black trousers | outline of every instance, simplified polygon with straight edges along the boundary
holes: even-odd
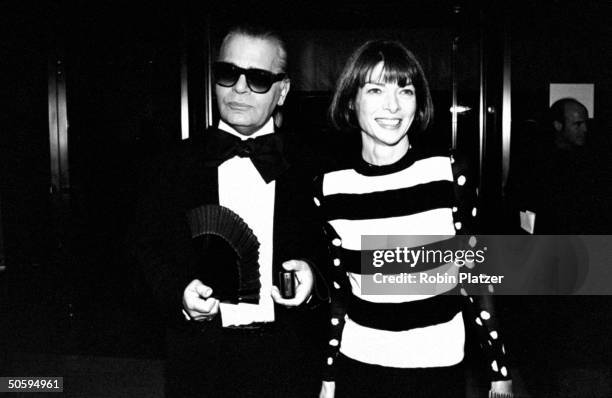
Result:
[[[254,330],[228,329],[212,324],[188,323],[184,327],[169,329],[167,333],[166,397],[171,398],[185,397],[212,398],[256,397],[311,398],[317,396],[321,381],[320,374],[323,343],[318,337],[320,332],[310,324],[308,329],[304,330],[304,317],[298,322],[292,322],[285,318],[270,326]],[[303,315],[296,311],[294,315],[299,317]]]
[[[434,368],[414,368],[408,369],[392,368],[368,364],[357,361],[340,354],[337,363],[336,388],[335,398],[356,398],[360,397],[369,398],[391,398],[396,397],[407,398],[459,398],[465,396],[465,375],[463,363],[454,366]]]

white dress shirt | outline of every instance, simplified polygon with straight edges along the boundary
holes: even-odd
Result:
[[[245,325],[255,322],[274,322],[274,304],[271,294],[271,290],[273,278],[272,264],[273,248],[273,227],[275,192],[275,181],[265,182],[249,158],[235,156],[222,163],[218,168],[219,194],[219,204],[237,213],[253,231],[260,243],[259,251],[260,277],[261,286],[259,304],[240,303],[236,304],[220,303],[220,309],[223,327]],[[272,117],[262,128],[250,136],[243,136],[223,121],[219,122],[219,129],[236,136],[244,140],[274,133],[274,127]]]

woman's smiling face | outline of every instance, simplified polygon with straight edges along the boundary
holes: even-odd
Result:
[[[359,89],[353,104],[357,119],[362,132],[362,139],[375,145],[394,146],[407,139],[407,132],[414,119],[417,107],[415,87],[409,82],[401,88],[396,82],[385,82],[383,78],[384,74],[384,65],[381,61],[373,69],[368,80],[364,86]]]

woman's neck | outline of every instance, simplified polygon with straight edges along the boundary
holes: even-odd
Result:
[[[398,161],[406,154],[410,147],[407,136],[395,145],[387,145],[374,142],[368,137],[363,139],[362,140],[362,149],[361,153],[363,160],[372,165],[380,166],[392,164]]]

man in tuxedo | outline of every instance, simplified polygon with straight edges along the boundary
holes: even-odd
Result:
[[[298,172],[291,158],[291,135],[275,128],[273,115],[277,107],[283,105],[290,88],[290,81],[286,73],[287,55],[284,43],[276,33],[261,28],[239,27],[231,30],[223,40],[214,69],[215,92],[220,119],[218,126],[185,143],[181,149],[162,162],[155,174],[153,188],[139,207],[138,230],[134,252],[150,288],[168,321],[167,336],[168,351],[166,394],[172,397],[286,397],[315,396],[319,382],[315,368],[318,337],[326,327],[317,324],[317,311],[310,308],[327,299],[324,284],[316,268],[318,248],[322,246],[314,213],[314,204],[307,179]],[[226,302],[215,295],[215,289],[197,270],[208,269],[203,275],[212,275],[228,265],[223,262],[216,243],[194,250],[186,214],[203,205],[220,205],[231,210],[247,224],[259,241],[260,291],[258,304]],[[281,270],[295,271],[295,297],[283,298],[274,283]]]

